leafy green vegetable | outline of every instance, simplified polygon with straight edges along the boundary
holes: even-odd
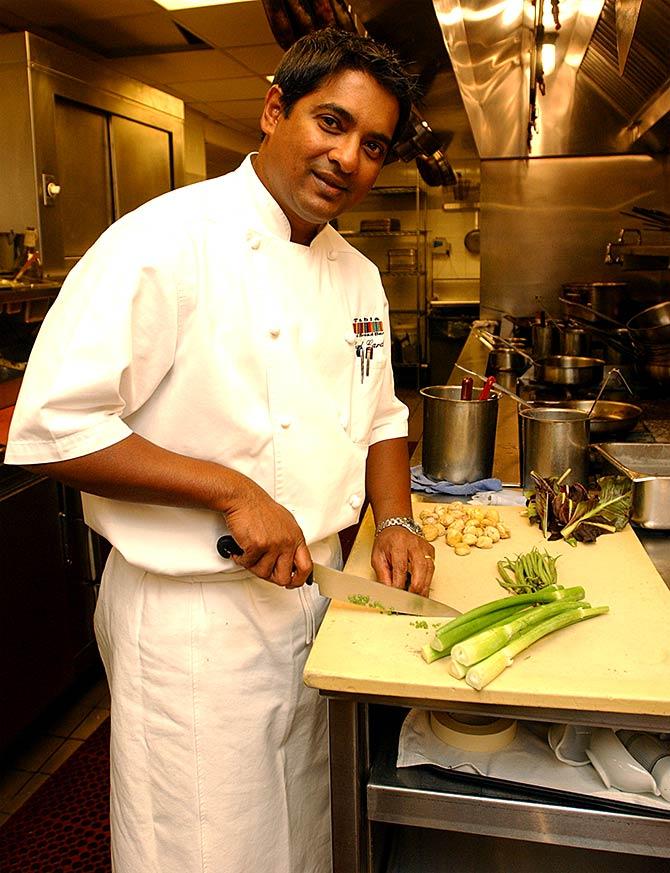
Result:
[[[527,514],[531,523],[538,523],[547,539],[551,541],[562,538],[574,547],[578,542],[595,542],[596,538],[605,533],[612,533],[622,530],[629,521],[631,512],[631,481],[624,476],[604,476],[597,480],[598,488],[592,495],[582,483],[563,484],[569,470],[560,477],[542,477],[532,471],[535,489],[527,493]]]

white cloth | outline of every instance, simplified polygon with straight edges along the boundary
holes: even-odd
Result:
[[[327,225],[308,248],[291,243],[288,221],[247,162],[226,177],[174,191],[139,208],[108,229],[68,277],[37,338],[14,415],[5,462],[40,463],[81,456],[116,443],[133,431],[167,449],[220,463],[245,473],[296,516],[315,560],[335,566],[340,559],[336,532],[356,522],[363,502],[365,461],[369,444],[407,434],[407,409],[393,397],[388,311],[377,269]],[[216,554],[216,539],[227,531],[222,516],[212,512],[126,503],[85,495],[86,520],[113,544],[96,615],[96,632],[112,690],[112,836],[115,873],[244,873],[269,866],[273,873],[326,873],[330,868],[327,755],[323,701],[302,683],[303,666],[327,601],[313,590],[285,591],[245,573]]]
[[[576,767],[565,764],[557,759],[545,739],[546,725],[518,722],[514,740],[502,750],[490,753],[465,751],[452,746],[441,739],[432,731],[429,712],[413,709],[408,714],[401,729],[397,761],[398,768],[429,764],[443,768],[495,778],[508,782],[545,787],[562,791],[670,811],[670,802],[650,794],[635,794],[605,787],[600,777],[592,766]]]
[[[364,469],[369,444],[407,434],[407,408],[394,397],[390,353],[388,310],[377,268],[327,225],[308,247],[291,243],[288,220],[256,176],[249,158],[235,173],[168,193],[139,208],[109,228],[69,275],[38,336],[27,369],[10,430],[5,463],[41,463],[76,457],[113,445],[133,431],[163,447],[190,456],[218,462],[246,474],[295,515],[316,561],[323,555],[319,542],[357,521],[364,498]],[[174,575],[209,574],[236,567],[218,556],[215,541],[227,531],[222,515],[209,511],[127,503],[84,495],[85,519],[132,563],[152,572]],[[353,328],[366,320],[379,328],[359,339]],[[356,356],[359,342],[374,346],[371,360]]]

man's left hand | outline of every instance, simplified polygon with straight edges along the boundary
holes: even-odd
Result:
[[[411,575],[411,583],[408,590],[425,596],[429,595],[430,586],[434,570],[434,547],[422,537],[415,534],[401,526],[391,526],[381,531],[375,538],[372,554],[371,563],[379,581],[387,585],[403,589],[406,587],[407,573]]]

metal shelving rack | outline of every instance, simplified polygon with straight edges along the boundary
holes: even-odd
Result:
[[[367,243],[374,240],[407,240],[415,243],[417,255],[417,269],[385,269],[380,266],[380,273],[389,302],[392,332],[392,360],[397,379],[413,382],[418,388],[422,382],[422,373],[427,370],[427,289],[428,285],[427,228],[427,191],[421,186],[418,175],[413,185],[380,185],[371,189],[361,206],[370,212],[386,212],[379,207],[383,198],[395,197],[404,198],[413,197],[413,211],[414,224],[413,228],[387,231],[341,230],[342,236],[348,239],[366,255],[372,257]],[[407,305],[407,286],[402,280],[414,282],[412,306]],[[413,337],[408,328],[402,337],[402,325],[408,325],[411,320]],[[411,211],[405,208],[401,212]]]

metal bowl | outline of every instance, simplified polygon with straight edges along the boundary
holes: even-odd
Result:
[[[643,344],[662,345],[670,344],[670,301],[665,301],[646,309],[632,317],[627,324],[628,329],[635,340]]]

